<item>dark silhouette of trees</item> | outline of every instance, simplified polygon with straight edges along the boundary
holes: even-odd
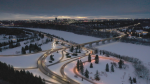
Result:
[[[114,72],[114,67],[112,63],[111,67],[111,71]]]
[[[91,62],[90,67],[91,68],[93,68],[93,64]]]
[[[109,66],[107,62],[106,66],[106,70],[105,68],[106,72],[109,72]]]
[[[89,53],[88,58],[88,62],[91,62],[91,55]]]
[[[79,72],[80,68],[80,64],[78,59],[77,64],[77,69]]]
[[[84,67],[82,61],[80,59],[80,71],[83,76],[84,73]]]
[[[98,64],[99,62],[99,58],[97,54],[95,57],[95,63]]]
[[[86,68],[85,75],[86,76],[84,77],[89,78],[89,72]]]
[[[125,63],[121,60],[117,63],[119,64],[119,68],[122,68],[122,65]]]
[[[97,69],[95,76],[95,80],[98,81],[100,80],[99,73],[98,75],[98,71]]]
[[[40,75],[39,77],[35,76],[33,76],[33,74],[28,71],[23,70],[17,71],[19,70],[14,70],[13,66],[8,65],[5,63],[0,62],[0,68],[1,66],[0,73],[0,80],[3,80],[9,82],[9,84],[45,84],[45,82],[41,79]]]

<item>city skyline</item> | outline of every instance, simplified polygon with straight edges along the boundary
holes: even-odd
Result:
[[[33,1],[27,0],[22,1],[18,0],[1,0],[0,7],[0,20],[21,20],[36,19],[34,20],[41,19],[53,19],[56,17],[62,19],[122,19],[131,18],[135,19],[144,18],[150,18],[150,1],[148,0],[124,0],[126,1],[118,0],[94,0],[96,1],[88,0],[74,0],[76,1],[70,0],[31,0]]]

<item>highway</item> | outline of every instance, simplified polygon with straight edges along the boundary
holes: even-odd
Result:
[[[59,50],[61,49],[56,49],[51,52],[51,50],[48,51],[38,59],[38,66],[39,70],[45,74],[46,75],[50,77],[63,84],[69,84],[69,81],[67,79],[60,76],[48,69],[48,68],[45,64],[45,60],[47,56],[54,52],[58,50]]]
[[[63,84],[69,84],[69,82],[72,84],[79,84],[79,83],[70,78],[64,74],[64,70],[65,66],[71,62],[76,61],[74,60],[78,60],[78,57],[76,58],[75,59],[73,58],[70,59],[74,59],[70,61],[66,63],[61,67],[60,72],[62,75],[63,76],[60,76],[53,72],[49,69],[48,68],[45,64],[45,60],[47,56],[54,52],[58,50],[61,50],[69,48],[70,47],[67,47],[65,48],[56,49],[52,51],[50,50],[48,51],[38,59],[38,67],[40,70],[42,72],[46,75],[50,77]],[[121,35],[117,37],[110,38],[101,40],[99,41],[104,41],[115,38],[119,38],[125,35],[124,33],[123,35]],[[71,44],[69,45],[75,46],[79,45],[83,45],[95,42],[98,42],[96,41],[92,41],[94,42],[90,42],[81,44],[74,45],[76,44]],[[54,65],[63,61],[61,61],[62,59],[58,61],[57,62],[50,65],[48,66]],[[82,58],[88,55],[87,53],[86,55],[80,56],[79,57]],[[58,41],[63,41],[65,44],[64,40],[62,40],[54,39]],[[95,83],[89,80],[86,81],[88,81],[94,84],[95,84]],[[92,50],[90,49],[84,47],[85,49]],[[68,42],[67,42],[68,44],[70,43]],[[61,57],[63,58],[64,56]],[[65,54],[61,54],[63,55]]]
[[[117,30],[114,30],[118,33],[119,33],[120,36],[109,38],[101,40],[89,42],[80,44],[76,44],[70,43],[66,41],[53,37],[54,40],[55,38],[55,41],[59,41],[67,44],[71,46],[57,49],[52,49],[44,51],[40,51],[43,52],[47,52],[45,53],[41,56],[39,58],[37,62],[37,66],[40,71],[49,77],[53,78],[54,79],[62,84],[79,84],[79,83],[65,75],[64,73],[64,69],[66,65],[76,60],[78,60],[78,57],[82,58],[87,56],[88,54],[87,52],[87,54],[76,57],[71,58],[66,60],[61,60],[64,58],[64,54],[62,54],[62,58],[58,61],[52,64],[47,66],[45,63],[45,61],[46,57],[53,53],[54,52],[59,51],[57,50],[62,50],[63,53],[64,51],[64,50],[71,47],[72,46],[85,45],[93,43],[100,42],[108,40],[112,40],[112,39],[124,37],[126,34],[124,34],[124,33]],[[66,63],[61,67],[60,72],[62,75],[63,76],[58,75],[50,70],[48,67],[49,66],[56,65],[54,64],[60,63],[66,61],[67,61],[70,60],[72,61],[70,61]],[[94,51],[93,50],[88,48],[82,47],[82,48],[90,51]],[[49,38],[53,38],[52,37],[42,32],[44,34]],[[88,81],[93,84],[95,84],[94,82],[88,79],[87,81]],[[6,55],[7,56],[20,56],[18,55]],[[36,31],[34,31],[37,33],[40,33]],[[25,68],[28,69],[32,69],[30,68]],[[80,76],[78,77],[82,77],[84,76]],[[6,56],[4,55],[2,55],[2,56]],[[76,71],[75,74],[77,74]],[[72,60],[70,59],[74,59]],[[75,71],[75,68],[74,69]]]

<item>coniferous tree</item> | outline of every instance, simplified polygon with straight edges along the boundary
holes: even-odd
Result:
[[[114,72],[114,68],[112,64],[111,67],[111,71]]]
[[[133,78],[133,83],[136,83],[136,78]]]
[[[38,51],[42,51],[41,47],[38,47]]]
[[[2,47],[2,43],[0,43],[0,47]]]
[[[18,42],[20,42],[18,38],[17,41]]]
[[[9,44],[9,48],[13,48],[13,44]]]
[[[100,78],[98,72],[98,71],[97,69],[95,76],[95,80],[97,81],[98,80],[99,82]]]
[[[103,52],[103,56],[105,54],[104,50]]]
[[[75,50],[75,53],[79,53],[77,51],[77,47]]]
[[[125,63],[121,60],[117,63],[119,64],[119,68],[122,68],[122,65]]]
[[[131,81],[132,80],[130,76],[129,81]]]
[[[24,47],[22,47],[22,51],[21,49],[22,54],[26,54],[25,51]]]
[[[88,58],[88,62],[91,62],[91,55],[89,53]]]
[[[79,53],[81,53],[81,50],[79,48]]]
[[[95,57],[95,63],[98,64],[99,62],[99,58],[97,54]]]
[[[71,46],[70,51],[71,52],[73,52],[74,48],[75,47]]]
[[[98,50],[96,49],[94,50],[95,54],[98,54]]]
[[[91,62],[90,67],[91,68],[93,68],[93,64]]]
[[[131,78],[130,84],[134,84],[133,83]]]
[[[17,41],[16,46],[21,46],[20,42],[18,42]]]
[[[41,37],[41,32],[39,32],[39,37]]]
[[[83,76],[84,71],[84,67],[82,61],[80,59],[80,71]]]
[[[5,63],[1,63],[0,61],[0,67],[4,69],[0,69],[0,75],[1,73],[0,77],[2,80],[10,82],[8,83],[11,84],[45,84],[44,80],[43,82],[41,78],[42,77],[33,76],[33,74],[28,71],[23,70],[17,71],[19,70],[14,70],[13,66],[8,65]],[[6,83],[1,83],[4,84]]]
[[[86,76],[84,77],[89,78],[89,72],[86,68],[85,75]]]
[[[78,59],[77,64],[77,69],[79,72],[80,68],[80,64]]]
[[[101,54],[101,49],[100,51],[100,56]]]
[[[0,52],[2,52],[2,48],[0,48]]]
[[[24,48],[24,54],[26,54],[26,50]]]
[[[31,53],[31,49],[29,47],[29,53]]]
[[[25,48],[25,50],[28,50],[28,45],[26,45]]]
[[[106,72],[109,72],[109,66],[107,62],[106,66],[106,70],[105,68]]]
[[[37,50],[38,50],[38,47],[36,43],[35,42],[34,49]]]
[[[11,39],[11,44],[13,44],[13,41]]]

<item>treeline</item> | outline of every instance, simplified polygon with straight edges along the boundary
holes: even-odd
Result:
[[[7,42],[0,42],[0,47],[5,46],[10,44],[17,43],[11,40]]]
[[[34,52],[42,51],[41,47],[37,46],[36,42],[35,44],[31,44],[28,46],[27,44],[24,48],[23,46],[21,50],[22,54],[26,54],[26,50],[30,50],[29,51],[30,54],[32,50]]]
[[[5,42],[1,42],[0,45],[0,52],[2,52],[2,50],[9,49],[10,48],[14,48],[20,46],[21,46],[19,42],[14,42],[11,40],[12,41]]]
[[[25,33],[24,29],[16,28],[0,28],[1,32],[0,30],[0,34],[12,35],[16,35],[25,34]]]
[[[149,45],[150,47],[150,41],[146,41],[141,39],[132,39],[125,37],[123,37],[123,39],[122,37],[120,41],[122,42],[135,44],[145,45]]]
[[[35,76],[33,76],[33,74],[28,71],[23,70],[19,71],[18,70],[14,70],[13,66],[8,65],[5,63],[0,62],[0,80],[2,80],[6,81],[10,84],[45,84],[45,81],[42,80],[40,76],[39,77]]]
[[[70,25],[66,25],[56,24],[51,23],[53,24],[46,24],[32,23],[23,23],[21,27],[28,27],[39,28],[43,28],[52,29],[64,31],[71,32],[78,34],[91,36],[105,38],[109,38],[111,36],[118,36],[118,34],[116,33],[105,32],[99,31],[93,31],[93,28],[88,28],[88,27],[84,29],[82,28]]]

